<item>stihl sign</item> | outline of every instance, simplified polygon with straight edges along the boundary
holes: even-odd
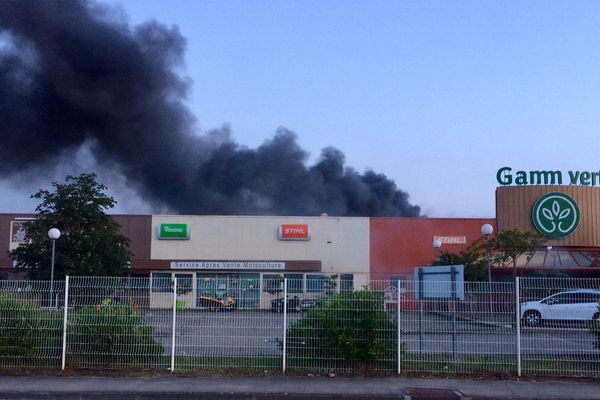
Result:
[[[310,240],[310,232],[308,224],[284,224],[279,227],[278,236],[279,240]]]

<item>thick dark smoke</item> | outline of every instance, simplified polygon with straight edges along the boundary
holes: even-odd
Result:
[[[84,1],[2,0],[0,11],[0,176],[7,177],[56,163],[60,156],[86,145],[90,146],[97,162],[124,175],[130,184],[151,204],[190,214],[250,214],[317,215],[324,212],[334,215],[365,216],[418,216],[421,209],[408,203],[408,195],[383,175],[369,171],[362,175],[345,166],[344,154],[333,148],[324,149],[317,165],[306,167],[307,153],[300,148],[293,133],[283,128],[256,150],[234,144],[226,128],[203,136],[195,133],[195,119],[184,103],[191,83],[179,74],[187,42],[177,30],[152,21],[132,28],[116,13],[98,4]]]

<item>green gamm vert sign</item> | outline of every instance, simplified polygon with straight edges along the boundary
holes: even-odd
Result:
[[[496,175],[497,181],[501,186],[514,185],[563,185],[563,184],[583,186],[600,186],[600,171],[567,171],[566,175],[559,170],[537,170],[525,171],[521,170],[515,171],[509,167],[503,167],[498,170]]]
[[[188,224],[161,224],[158,228],[158,239],[175,240],[186,240],[190,238],[190,230]]]
[[[571,234],[578,228],[580,220],[580,210],[574,199],[562,192],[549,192],[537,199],[531,210],[531,216],[534,227],[544,236],[551,239],[561,239]],[[515,185],[519,186],[532,185],[560,185],[583,186],[600,186],[600,171],[577,171],[571,170],[564,174],[559,170],[532,170],[528,171],[520,170],[515,171],[510,167],[502,167],[497,171],[496,178],[498,183],[502,186]]]
[[[541,234],[551,239],[561,239],[573,233],[578,227],[580,220],[580,211],[578,206],[574,199],[564,193],[558,192],[550,192],[537,199],[532,208],[531,215],[534,226]]]

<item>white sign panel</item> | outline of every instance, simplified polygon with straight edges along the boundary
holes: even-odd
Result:
[[[26,242],[26,237],[25,224],[34,219],[23,219],[19,220],[15,220],[11,221],[10,226],[10,237],[9,250],[15,249],[21,244]]]
[[[464,265],[453,265],[451,266],[439,266],[417,267],[414,272],[414,290],[418,298],[443,298],[451,299],[453,292],[453,284],[454,286],[454,295],[457,300],[464,300]]]
[[[249,261],[174,261],[170,263],[170,269],[178,269],[211,270],[285,270],[285,262],[271,262]]]

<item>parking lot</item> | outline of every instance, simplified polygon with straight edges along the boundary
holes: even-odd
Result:
[[[215,312],[195,310],[186,310],[177,313],[175,337],[177,355],[203,356],[280,356],[284,327],[284,315],[266,310],[239,310],[224,312]],[[471,320],[458,318],[453,322],[451,315],[440,313],[424,313],[420,324],[418,312],[405,312],[400,315],[401,334],[399,339],[405,343],[407,352],[475,354],[515,355],[517,345],[515,327],[506,315],[499,314]],[[553,355],[563,355],[598,356],[598,351],[593,344],[595,338],[584,323],[532,328],[521,327],[521,349],[523,354],[544,356]],[[172,329],[172,312],[164,310],[147,310],[143,320],[155,327],[155,336],[163,344],[166,353],[170,353]],[[287,313],[288,326],[307,314],[303,313]],[[395,313],[390,313],[390,319],[398,318]]]
[[[277,356],[281,354],[280,344],[283,337],[284,321],[283,314],[259,310],[242,310],[215,312],[199,310],[188,310],[177,313],[175,336],[176,348],[176,355],[183,356]],[[172,315],[171,311],[157,310],[150,310],[144,316],[144,321],[155,327],[155,335],[163,344],[166,353],[170,353],[172,329],[171,321]],[[299,313],[289,313],[286,318],[290,324],[303,315]]]

